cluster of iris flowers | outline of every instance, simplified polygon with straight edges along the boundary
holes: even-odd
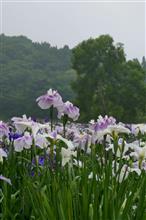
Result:
[[[79,117],[79,108],[75,106],[70,102],[68,101],[64,103],[60,94],[56,91],[49,89],[47,93],[37,98],[36,102],[41,109],[49,109],[50,113],[50,122],[46,123],[42,123],[35,121],[30,117],[28,118],[25,114],[21,117],[13,117],[10,125],[1,121],[0,122],[0,163],[2,167],[6,164],[8,160],[15,156],[23,155],[29,162],[21,162],[25,164],[25,169],[27,168],[28,173],[33,176],[39,175],[40,177],[42,169],[47,167],[48,170],[55,172],[55,168],[59,166],[63,168],[66,166],[78,167],[80,169],[84,168],[85,164],[80,154],[88,156],[94,153],[97,161],[101,166],[105,166],[110,159],[111,163],[111,172],[114,179],[121,184],[123,182],[132,174],[139,176],[146,171],[146,141],[145,137],[146,133],[146,125],[142,124],[128,126],[120,122],[118,124],[115,118],[106,116],[99,116],[97,120],[91,120],[87,126],[82,128],[80,124],[74,123]],[[13,185],[13,180],[4,174],[3,173],[3,168],[0,169],[0,180],[4,181],[10,185]],[[53,109],[56,108],[58,113],[58,119],[61,119],[62,123],[55,125],[53,122]],[[88,179],[93,179],[95,176],[96,182],[101,180],[98,173],[94,173],[91,169],[88,174]]]

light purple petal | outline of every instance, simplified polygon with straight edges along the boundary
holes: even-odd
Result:
[[[8,178],[7,178],[2,175],[0,175],[0,180],[2,180],[6,182],[11,185],[12,185],[11,180]]]

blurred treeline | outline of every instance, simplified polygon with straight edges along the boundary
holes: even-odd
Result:
[[[35,101],[37,97],[43,94],[50,88],[57,89],[62,96],[63,96],[64,100],[73,100],[74,94],[71,88],[70,83],[74,80],[76,76],[75,72],[71,68],[71,51],[68,46],[64,46],[63,48],[59,49],[57,47],[53,47],[48,43],[45,42],[41,43],[35,43],[26,37],[22,36],[14,37],[9,37],[4,35],[0,35],[0,44],[1,42],[0,51],[0,119],[8,119],[14,115],[18,115],[20,116],[25,113],[30,116],[37,117],[46,117],[48,112],[41,111],[37,105]]]
[[[103,35],[95,39],[91,39],[82,42],[72,50],[66,45],[62,48],[53,47],[48,43],[44,42],[40,43],[33,42],[25,36],[9,37],[2,34],[0,38],[0,119],[9,119],[13,116],[20,116],[24,114],[38,118],[45,118],[48,113],[39,109],[35,101],[36,98],[44,93],[50,88],[57,89],[62,96],[64,100],[74,101],[81,108],[81,115],[80,120],[85,122],[92,118],[97,118],[99,114],[106,114],[115,116],[119,120],[129,123],[134,122],[145,122],[146,118],[146,61],[144,57],[140,63],[137,59],[127,62],[123,44],[119,43],[115,44],[113,39],[108,35]]]

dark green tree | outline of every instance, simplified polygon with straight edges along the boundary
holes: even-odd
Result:
[[[39,109],[35,101],[37,97],[44,93],[50,88],[57,89],[61,94],[65,100],[72,100],[74,97],[70,84],[76,77],[75,71],[71,70],[71,51],[68,46],[58,49],[57,47],[53,47],[48,43],[35,43],[26,37],[22,36],[14,37],[9,37],[2,34],[0,37],[0,99],[0,119],[10,119],[12,116],[17,115],[21,116],[21,115],[26,113],[28,115],[40,118],[46,117],[47,113]]]
[[[77,80],[73,84],[73,88],[76,93],[76,103],[80,106],[81,110],[81,120],[85,120],[87,121],[92,118],[97,118],[99,114],[103,115],[107,114],[115,116],[117,119],[128,123],[135,122],[143,119],[144,112],[146,115],[145,108],[146,86],[144,80],[145,75],[143,69],[138,60],[135,60],[127,62],[122,43],[115,44],[112,38],[108,35],[103,35],[95,39],[90,39],[81,43],[73,49],[73,67],[77,73]]]
[[[142,66],[146,72],[146,60],[144,56],[143,55],[142,62]]]

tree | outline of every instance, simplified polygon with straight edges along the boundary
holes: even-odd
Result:
[[[142,62],[142,66],[145,71],[146,71],[146,60],[144,56],[143,55]]]
[[[77,73],[77,80],[73,83],[72,87],[76,93],[76,103],[80,106],[81,112],[81,120],[87,121],[92,118],[97,118],[99,114],[107,114],[115,116],[119,120],[121,120],[129,123],[138,121],[142,119],[144,114],[145,108],[146,86],[144,80],[145,75],[140,63],[136,60],[131,61],[127,62],[122,43],[114,44],[113,38],[108,35],[103,35],[95,39],[90,39],[81,43],[73,49],[73,56],[72,60],[73,66]]]
[[[71,51],[68,46],[64,46],[64,48],[51,47],[50,43],[35,43],[31,41],[31,40],[24,36],[14,37],[9,37],[2,34],[0,37],[1,46],[0,55],[0,119],[9,119],[16,114],[20,116],[25,113],[31,116],[38,117],[45,117],[44,112],[39,109],[36,104],[35,99],[42,94],[46,92],[49,88],[53,88],[59,90],[65,100],[69,99],[70,100],[74,98],[74,95],[70,85],[70,82],[74,80],[76,76],[75,72],[71,68]]]

